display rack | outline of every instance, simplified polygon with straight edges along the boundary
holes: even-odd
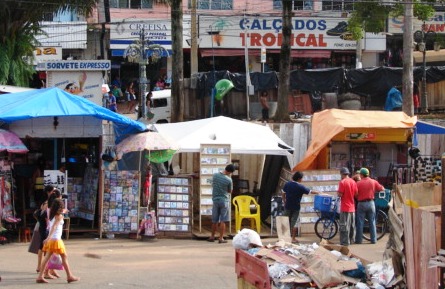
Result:
[[[231,163],[231,149],[230,144],[201,144],[200,151],[200,200],[199,204],[200,208],[199,212],[199,230],[202,231],[202,220],[203,216],[212,216],[212,180],[213,174],[223,171],[227,165]],[[231,230],[231,221],[229,227],[229,233]]]
[[[328,194],[333,196],[337,196],[338,188],[339,181],[341,180],[341,176],[338,169],[333,170],[318,170],[304,171],[304,177],[301,183],[312,190],[320,192],[324,194]],[[304,195],[301,202],[300,217],[300,234],[305,233],[314,233],[314,225],[319,217],[314,208],[314,195]]]
[[[377,144],[352,144],[351,147],[351,159],[352,167],[353,171],[357,171],[361,168],[366,167],[370,172],[370,176],[376,176],[377,162],[380,158],[380,154],[377,148]]]
[[[338,170],[310,170],[303,172],[304,176],[302,182],[302,184],[312,190],[331,195],[336,196],[337,194],[339,181],[342,180]],[[314,195],[304,195],[301,201],[301,205],[299,217],[299,234],[308,233],[314,233],[314,225],[319,217],[314,208]],[[280,191],[286,182],[291,180],[293,174],[289,171],[283,169],[280,175],[280,183],[279,181]]]
[[[157,219],[158,231],[169,231],[190,232],[193,226],[192,209],[192,194],[193,190],[191,177],[161,177],[158,179],[157,190]]]
[[[139,171],[106,171],[104,173],[104,189],[102,223],[102,232],[109,233],[124,233],[137,232],[139,225],[139,193],[140,175]]]

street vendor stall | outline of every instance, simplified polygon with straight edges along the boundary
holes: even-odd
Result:
[[[330,109],[314,114],[312,121],[312,140],[303,160],[295,166],[292,170],[325,169],[338,169],[342,167],[348,167],[353,171],[365,166],[369,169],[373,178],[387,177],[391,165],[407,162],[408,145],[412,140],[413,129],[418,117],[410,117],[402,112],[371,111]]]

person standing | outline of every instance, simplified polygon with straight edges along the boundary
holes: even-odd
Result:
[[[47,253],[42,261],[41,268],[45,268],[47,265],[50,258],[53,254],[59,254],[61,257],[63,266],[67,275],[67,282],[70,283],[75,282],[80,280],[80,278],[73,275],[71,271],[70,267],[68,263],[66,251],[64,244],[61,238],[63,230],[64,218],[63,214],[64,208],[64,201],[58,198],[54,200],[50,210],[50,226],[51,228],[49,232],[48,237],[44,240],[44,244],[43,251]],[[49,283],[44,277],[44,270],[40,270],[39,275],[36,280],[36,283]]]
[[[284,205],[285,211],[285,215],[289,217],[289,221],[291,230],[292,243],[297,243],[296,237],[298,228],[298,223],[297,223],[299,216],[301,201],[304,194],[319,194],[319,192],[312,190],[301,184],[304,174],[299,171],[294,173],[291,181],[286,182],[282,189],[282,198]]]
[[[375,207],[374,200],[375,193],[384,190],[384,187],[377,181],[369,177],[369,170],[366,168],[361,168],[360,171],[361,180],[357,184],[357,190],[358,192],[356,197],[358,202],[357,207],[357,224],[355,242],[357,244],[361,244],[363,236],[363,228],[366,217],[368,220],[371,239],[371,243],[374,244],[376,243],[376,225],[375,221],[376,211]]]
[[[212,212],[212,228],[211,237],[207,241],[211,242],[215,242],[215,235],[219,226],[219,243],[228,243],[224,238],[226,224],[225,223],[229,221],[229,214],[230,206],[231,194],[233,190],[233,183],[231,178],[231,174],[236,170],[233,164],[230,164],[225,167],[224,171],[213,174],[212,181],[212,199],[213,203]]]
[[[353,242],[355,238],[355,202],[354,198],[357,192],[357,183],[353,179],[349,177],[350,171],[345,167],[340,170],[341,180],[338,187],[338,195],[341,199],[340,208],[340,218],[339,222],[340,228],[340,244],[343,246],[349,246],[351,242]]]
[[[269,110],[268,95],[267,91],[263,91],[261,94],[260,98],[260,102],[262,109],[262,120],[263,122],[267,122],[269,118]]]
[[[117,112],[117,100],[114,94],[111,91],[107,94],[109,94],[108,99],[109,100],[108,103],[108,107],[111,111],[116,112]]]

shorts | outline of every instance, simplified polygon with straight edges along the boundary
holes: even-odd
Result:
[[[213,201],[212,216],[212,223],[227,222],[229,221],[229,211],[228,213],[229,206],[229,202],[227,201]]]
[[[292,228],[296,228],[298,227],[298,223],[297,223],[299,216],[299,214],[300,210],[286,210],[285,213],[285,215],[289,217],[290,226],[291,230]]]

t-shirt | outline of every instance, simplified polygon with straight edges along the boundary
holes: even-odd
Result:
[[[228,201],[230,200],[230,196],[229,192],[232,192],[233,188],[233,183],[231,178],[221,172],[220,172],[213,174],[212,183],[212,200],[215,201]]]
[[[348,177],[343,179],[339,182],[338,192],[342,193],[341,200],[341,204],[340,211],[343,212],[355,212],[355,207],[354,196],[357,191],[357,184],[353,179]]]
[[[109,97],[109,108],[110,110],[115,112],[117,111],[116,98],[112,93]]]
[[[365,177],[360,180],[357,184],[358,194],[357,200],[360,201],[371,199],[374,199],[375,193],[378,192],[383,191],[384,187],[375,180],[368,177]]]
[[[300,210],[300,203],[303,195],[305,194],[309,194],[310,193],[310,189],[299,183],[294,181],[288,181],[284,186],[282,190],[285,192],[285,209],[288,210]]]

